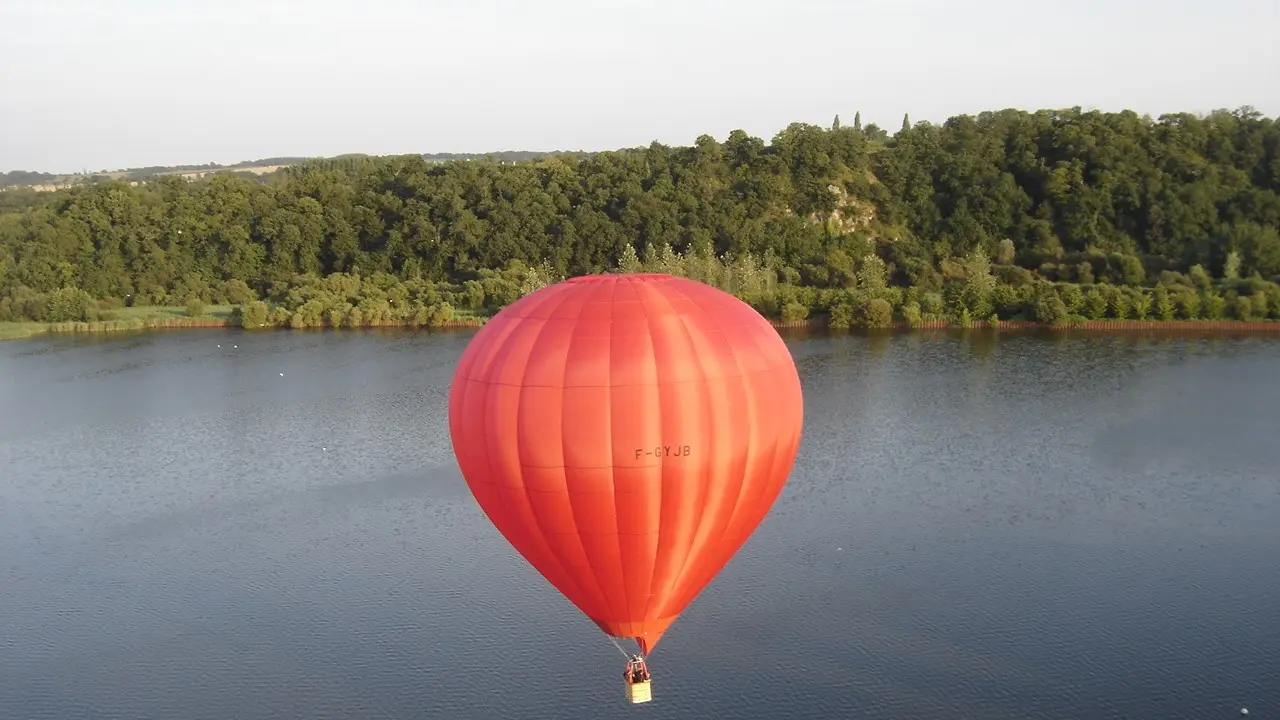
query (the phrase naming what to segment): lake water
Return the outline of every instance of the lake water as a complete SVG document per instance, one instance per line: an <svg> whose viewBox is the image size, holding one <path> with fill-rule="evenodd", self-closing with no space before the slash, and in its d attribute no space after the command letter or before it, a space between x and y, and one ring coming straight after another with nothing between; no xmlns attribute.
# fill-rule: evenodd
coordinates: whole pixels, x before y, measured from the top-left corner
<svg viewBox="0 0 1280 720"><path fill-rule="evenodd" d="M652 656L655 702L643 707L624 704L619 651L523 561L487 522L463 485L451 452L446 421L447 383L469 333L189 331L89 338L62 336L0 343L0 718L22 720L349 718L948 718L1229 718L1280 718L1280 343L1268 339L915 335L790 338L806 392L806 430L796 469L772 513L736 558L688 609Z"/></svg>

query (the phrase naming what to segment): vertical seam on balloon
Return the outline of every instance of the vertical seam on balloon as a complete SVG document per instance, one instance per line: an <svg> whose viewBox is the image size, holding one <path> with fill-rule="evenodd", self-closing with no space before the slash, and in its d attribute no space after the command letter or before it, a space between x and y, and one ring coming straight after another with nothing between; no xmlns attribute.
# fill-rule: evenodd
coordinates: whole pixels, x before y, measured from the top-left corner
<svg viewBox="0 0 1280 720"><path fill-rule="evenodd" d="M649 563L649 577L648 590L645 594L644 611L640 616L641 629L649 630L649 613L654 611L654 619L658 619L657 610L653 605L654 591L653 585L658 576L658 563L662 554L662 530L666 522L664 492L667 470L665 461L658 460L658 527L654 534L654 547L653 556ZM658 406L658 422L659 442L662 438L663 418L662 366L657 362L657 343L654 339L653 324L653 316L649 314L649 305L640 301L640 313L644 315L644 328L649 337L649 349L653 367L654 393ZM641 288L636 288L636 297L643 297Z"/></svg>
<svg viewBox="0 0 1280 720"><path fill-rule="evenodd" d="M582 596L586 595L585 590L559 556L554 546L549 540L541 518L537 511L522 472L521 485L529 514L533 519L536 530L547 547L549 559L559 567L563 575ZM544 318L536 336L530 346L530 354L533 353L552 318ZM561 293L558 304L550 308L553 317L556 310L569 299L570 293ZM520 444L518 436L516 442L517 458L523 470L524 458L520 450ZM522 391L517 397L516 409L516 417L519 418L523 395ZM521 388L529 368L527 361L521 376ZM548 304L555 295L537 305L534 309L540 308L544 304ZM512 332L504 344L509 343L516 333ZM490 464L490 474L492 475L492 458L488 455Z"/></svg>
<svg viewBox="0 0 1280 720"><path fill-rule="evenodd" d="M496 345L491 354L490 362L485 366L485 373L489 372L494 364L493 359L499 355L515 333L514 324L508 323L512 329L504 335L491 337L476 351L476 358L482 357L490 344ZM470 398L476 385L485 385L484 406L480 411L487 416L490 393L494 387L484 382L487 377L480 379L467 378L463 397ZM492 455L492 446L488 438L482 435L484 465L485 469L484 484L495 485L492 481L494 475ZM476 371L477 360L473 359L468 369L468 376ZM503 529L495 524L500 534L509 541L511 539ZM513 545L518 554L527 560L529 559L518 547ZM481 508L492 523L494 519L486 508ZM500 332L503 328L494 326L493 332ZM466 438L460 438L465 442Z"/></svg>
<svg viewBox="0 0 1280 720"><path fill-rule="evenodd" d="M664 505L665 465L660 459L658 466L659 471L657 485L659 515L655 538L654 554L650 566L647 595L644 604L644 610L640 619L643 627L647 630L649 614L653 609L652 602L655 595L654 588L662 546L662 530L665 524L663 509ZM654 389L658 410L658 426L661 434L663 412L663 385L661 379L661 370L659 364L652 361L655 384ZM641 301L640 306L644 319L645 332L648 334L651 359L655 354L656 345L653 335L653 330L647 304ZM643 290L636 288L637 298ZM663 439L660 433L659 440Z"/></svg>
<svg viewBox="0 0 1280 720"><path fill-rule="evenodd" d="M623 604L626 609L628 624L635 618L632 604L633 600L629 591L629 585L627 581L626 558L624 554L621 527L623 511L619 504L616 477L616 465L614 461L612 411L612 367L613 357L612 348L614 328L613 319L613 303L617 294L617 282L610 283L610 301L609 334L605 367L610 368L606 382L606 389L608 396L605 407L609 409L605 414L609 424L609 431L608 435L610 464L609 469L610 480L609 485L615 517L615 538L618 554L618 566L623 588Z"/></svg>
<svg viewBox="0 0 1280 720"><path fill-rule="evenodd" d="M755 460L755 469L764 466L770 470L770 479L772 479L772 470L777 451L778 442L775 434L772 438L767 451L757 448L758 452L748 456ZM761 347L761 338L754 333L750 336L755 350L762 358L769 358L771 354L767 349ZM744 384L754 390L756 379L763 375L767 376L772 369L754 372L750 377L751 383L747 383L748 378L744 372ZM757 482L752 487L753 498L758 498L767 488L766 484ZM739 506L735 506L730 522L731 527L737 518ZM756 480L759 476L758 472L750 472L745 476ZM759 507L757 502L749 502L745 507ZM752 392L753 399L759 403L759 398ZM769 457L767 463L762 462L765 456ZM754 525L750 531L754 533ZM768 398L763 402L768 403ZM743 543L747 540L744 536Z"/></svg>
<svg viewBox="0 0 1280 720"><path fill-rule="evenodd" d="M707 515L703 513L699 515L685 551L679 568L673 577L673 590L678 589L680 593L673 593L664 598L664 603L660 611L664 616L670 614L668 606L674 598L678 599L683 593L685 584L684 574L691 556L693 547L707 519ZM709 415L713 406L710 397L710 391L708 387L708 375L701 356L697 351L692 335L684 316L678 312L665 295L658 294L666 302L679 320L692 356L698 358L697 368L702 377L698 385L704 395L704 406ZM709 466L708 472L700 473L701 487L701 496L704 506L710 491L709 473L712 471ZM677 289L673 290L687 300L692 301ZM708 422L713 422L714 418L708 418ZM714 436L709 431L708 436ZM711 447L706 451L710 453Z"/></svg>
<svg viewBox="0 0 1280 720"><path fill-rule="evenodd" d="M770 469L769 478L772 481L776 474L780 442L775 432L768 453L768 463L764 466ZM763 507L764 512L756 523L746 525L751 528L743 538L742 543L743 545L771 510L773 504L772 500L768 505ZM753 343L762 356L768 357L769 353L765 349L760 347L761 338L753 335ZM761 484L755 489L756 497L763 496L768 489L767 485ZM780 365L775 368L771 368L755 375L770 373L783 369L786 365ZM761 507L761 502L747 503L747 507ZM785 483L786 473L783 477L784 482L778 485L778 495ZM783 350L789 357L789 351L783 342ZM749 477L758 477L753 473L749 473ZM735 507L733 515L737 516L737 507ZM731 516L731 525L735 518ZM776 332L770 328L776 337Z"/></svg>
<svg viewBox="0 0 1280 720"><path fill-rule="evenodd" d="M743 504L743 494L753 489L748 479L754 478L758 465L758 459L755 455L757 427L753 427L747 434L745 460L741 477L737 477L738 485L733 504L728 511L728 516L721 529L720 543L725 539L733 531L735 518ZM739 377L747 405L747 412L750 417L757 417L755 409L760 405L753 379L744 372L741 361L736 350L726 337L726 344L739 372Z"/></svg>
<svg viewBox="0 0 1280 720"><path fill-rule="evenodd" d="M756 463L752 452L754 436L757 431L753 425L746 434L745 460L742 469L742 474L737 477L737 490L734 494L734 500L720 529L720 536L716 544L723 545L724 540L733 527L733 522L742 504L743 494L748 478L753 477L752 471ZM749 417L756 417L754 410L758 405L755 389L744 369L736 348L722 325L712 324L720 333L724 344L733 360L747 404L746 412ZM733 558L731 554L720 567L716 569L717 572ZM734 548L735 555L738 548Z"/></svg>
<svg viewBox="0 0 1280 720"><path fill-rule="evenodd" d="M580 326L576 321L570 334L568 347L565 354L564 363L561 373L560 390L562 401L562 409L560 421L561 427L560 437L561 441L561 471L565 489L565 499L569 506L569 516L573 529L572 536L588 566L590 580L596 589L600 603L596 611L606 611L612 604L611 598L604 590L597 575L599 568L593 563L591 554L587 552L576 517L576 510L573 503L573 495L569 487L569 469L567 459L567 444L570 433L566 432L563 408L563 401L570 361L569 351L572 350L574 338ZM586 308L586 301L578 308L578 316L575 321L580 319ZM590 615L601 614L597 612Z"/></svg>

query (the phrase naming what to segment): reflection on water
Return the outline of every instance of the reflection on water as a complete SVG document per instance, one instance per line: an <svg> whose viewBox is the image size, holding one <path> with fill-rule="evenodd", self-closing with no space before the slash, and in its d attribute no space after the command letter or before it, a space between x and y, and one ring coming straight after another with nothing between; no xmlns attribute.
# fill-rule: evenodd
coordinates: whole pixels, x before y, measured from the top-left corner
<svg viewBox="0 0 1280 720"><path fill-rule="evenodd" d="M788 336L807 392L804 444L791 482L760 530L674 627L652 659L656 700L643 712L663 718L1189 718L1280 715L1280 612L1280 442L1280 385L1273 382L1280 344L1269 340L968 333ZM467 333L248 333L214 331L89 338L55 337L0 343L0 718L622 718L635 713L623 703L618 651L512 551L472 502L452 460L445 418L448 382Z"/></svg>

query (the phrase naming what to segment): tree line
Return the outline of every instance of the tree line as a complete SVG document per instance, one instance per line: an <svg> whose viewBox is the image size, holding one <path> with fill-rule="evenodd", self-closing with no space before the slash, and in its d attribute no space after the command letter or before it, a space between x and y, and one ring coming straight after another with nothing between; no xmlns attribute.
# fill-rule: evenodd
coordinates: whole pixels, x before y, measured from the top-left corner
<svg viewBox="0 0 1280 720"><path fill-rule="evenodd" d="M721 141L703 134L689 147L664 146L508 160L430 163L421 156L355 156L298 163L262 180L223 174L197 182L162 176L136 186L110 182L0 202L0 320L62 321L107 318L121 305L234 304L243 325L342 326L399 323L431 325L493 312L526 292L569 275L645 268L693 277L734 292L768 315L794 320L822 314L836 327L947 319L1280 319L1280 125L1248 108L1199 116L1183 113L1151 118L1128 112L1006 110L952 118L941 124L908 122L893 136L874 126L791 124L767 142L737 130Z"/></svg>

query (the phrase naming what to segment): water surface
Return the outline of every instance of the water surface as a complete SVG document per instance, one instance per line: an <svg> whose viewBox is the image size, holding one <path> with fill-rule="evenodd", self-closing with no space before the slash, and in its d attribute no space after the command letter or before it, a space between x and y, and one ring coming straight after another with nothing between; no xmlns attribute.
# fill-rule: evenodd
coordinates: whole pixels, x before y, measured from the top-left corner
<svg viewBox="0 0 1280 720"><path fill-rule="evenodd" d="M774 510L739 555L681 617L652 658L656 702L639 709L623 704L618 651L504 542L471 500L453 462L445 419L449 377L469 333L191 331L88 338L61 336L0 343L0 717L5 720L355 718L831 718L1227 718L1249 706L1252 718L1280 718L1280 344L1271 339L916 335L790 338L806 392L806 431L796 470Z"/></svg>

